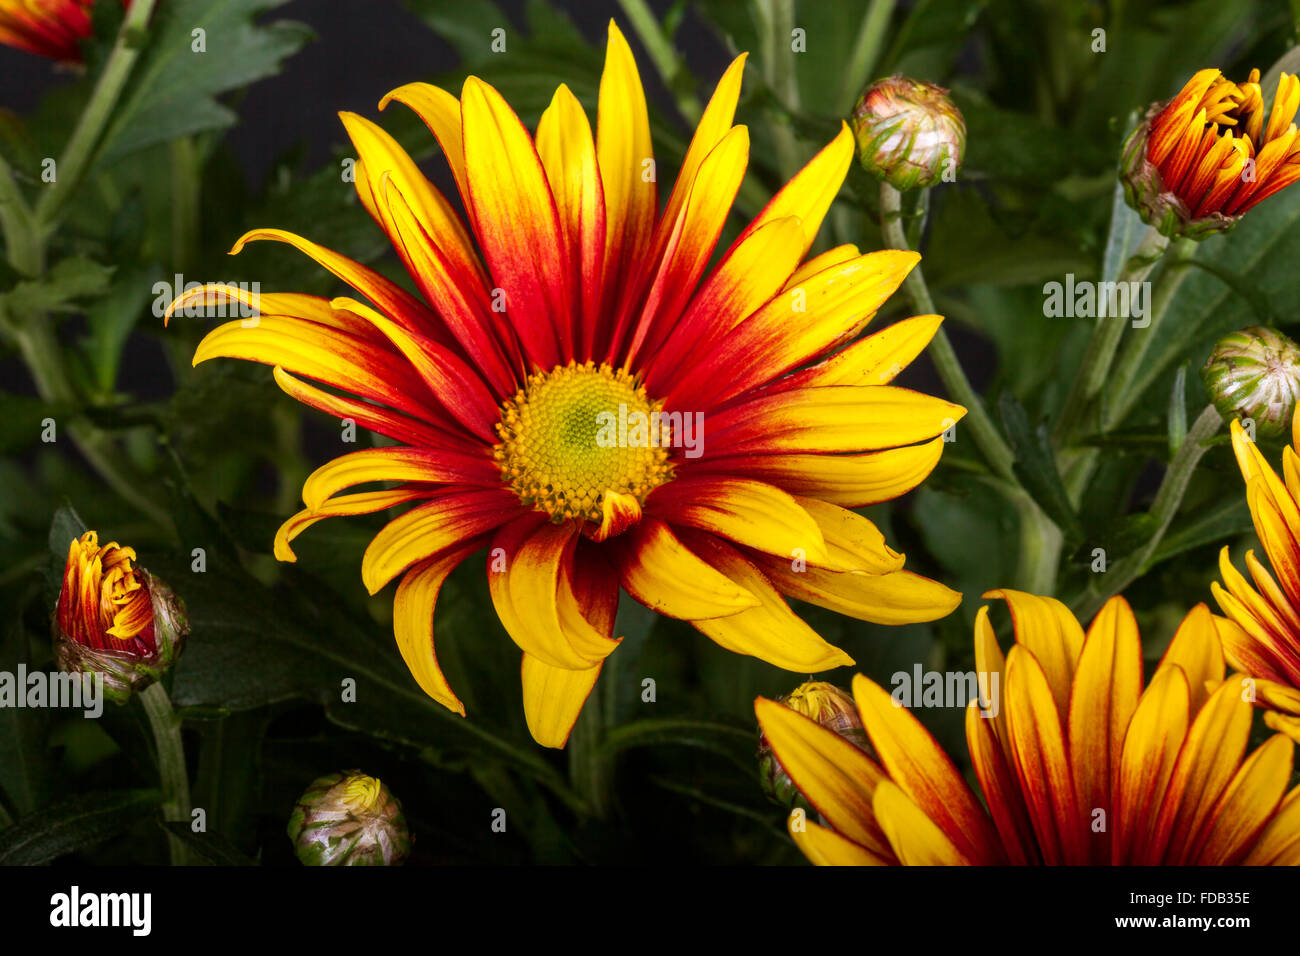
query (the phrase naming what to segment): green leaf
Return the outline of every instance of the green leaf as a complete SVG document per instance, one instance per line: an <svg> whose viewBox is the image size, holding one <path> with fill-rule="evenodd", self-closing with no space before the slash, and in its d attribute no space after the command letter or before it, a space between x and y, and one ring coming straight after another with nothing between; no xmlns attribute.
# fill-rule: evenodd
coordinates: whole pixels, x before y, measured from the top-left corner
<svg viewBox="0 0 1300 956"><path fill-rule="evenodd" d="M72 256L58 262L46 273L38 278L22 280L12 287L0 293L0 307L16 315L24 315L57 310L66 310L76 300L103 294L107 289L114 270L81 256Z"/></svg>
<svg viewBox="0 0 1300 956"><path fill-rule="evenodd" d="M1161 541L1149 563L1156 564L1189 550L1251 532L1253 524L1249 508L1244 496L1227 495L1220 498L1217 502L1196 510L1192 517L1175 523Z"/></svg>
<svg viewBox="0 0 1300 956"><path fill-rule="evenodd" d="M1116 282L1125 264L1141 242L1148 228L1136 211L1131 208L1126 201L1122 183L1117 178L1112 196L1110 224L1103 258L1102 281ZM1136 116L1130 116L1129 128L1136 122Z"/></svg>
<svg viewBox="0 0 1300 956"><path fill-rule="evenodd" d="M157 812L160 794L151 788L87 793L20 820L13 826L0 832L0 865L20 866L45 864L71 853L92 847L120 833Z"/></svg>
<svg viewBox="0 0 1300 956"><path fill-rule="evenodd" d="M190 850L194 858L203 864L217 866L256 866L257 862L246 855L227 839L219 834L211 832L195 833L190 823L184 822L159 822L160 827L183 842Z"/></svg>
<svg viewBox="0 0 1300 956"><path fill-rule="evenodd" d="M52 711L47 708L0 707L0 790L7 805L15 811L15 816L22 817L45 805L50 792L49 751L47 740L52 720ZM21 607L9 611L11 617L0 648L0 670L16 675L19 664L30 664L27 632L21 623L22 611Z"/></svg>
<svg viewBox="0 0 1300 956"><path fill-rule="evenodd" d="M338 725L409 746L428 748L449 765L477 759L504 764L541 782L563 797L571 797L561 775L528 743L515 744L486 725L482 715L464 719L429 698L415 683L388 634L381 638L372 622L362 620L305 580L292 576L286 588L272 590L209 554L207 570L195 574L188 554L149 556L148 569L168 582L187 604L192 633L174 672L172 699L177 708L224 707L235 713L293 699L315 700L325 708L326 715ZM345 681L355 682L355 700L344 694Z"/></svg>
<svg viewBox="0 0 1300 956"><path fill-rule="evenodd" d="M628 749L651 746L684 746L704 749L732 759L742 767L752 767L754 750L757 738L754 730L724 723L687 718L668 717L641 720L608 730L601 746L602 755L611 758Z"/></svg>
<svg viewBox="0 0 1300 956"><path fill-rule="evenodd" d="M283 60L299 50L312 35L306 27L283 20L261 25L253 22L260 13L281 6L286 0L163 0L157 7L148 30L147 46L136 66L100 144L99 162L105 164L151 145L206 130L223 128L236 122L236 114L216 100L221 94L239 89L278 72ZM195 51L196 30L203 30L204 53Z"/></svg>
<svg viewBox="0 0 1300 956"><path fill-rule="evenodd" d="M1062 531L1068 541L1080 541L1083 536L1083 528L1070 503L1052 453L1046 428L1042 426L1032 430L1024 409L1010 392L1004 392L999 401L999 411L1003 426L1016 457L1013 467L1025 488L1048 516Z"/></svg>
<svg viewBox="0 0 1300 956"><path fill-rule="evenodd" d="M139 265L123 271L117 276L109 293L88 308L86 317L90 332L83 346L95 385L101 394L110 394L115 386L122 352L133 329L145 311L144 306L150 295L149 270Z"/></svg>

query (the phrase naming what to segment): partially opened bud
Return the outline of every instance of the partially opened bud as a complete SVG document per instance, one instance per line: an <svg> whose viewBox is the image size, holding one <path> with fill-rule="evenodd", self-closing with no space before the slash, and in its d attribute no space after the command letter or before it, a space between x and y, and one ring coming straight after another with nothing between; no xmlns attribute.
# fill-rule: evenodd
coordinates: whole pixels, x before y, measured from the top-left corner
<svg viewBox="0 0 1300 956"><path fill-rule="evenodd" d="M859 161L866 170L900 191L932 186L941 181L954 181L964 157L966 142L966 127L962 116L943 87L895 75L874 83L864 91L849 119L857 141Z"/></svg>
<svg viewBox="0 0 1300 956"><path fill-rule="evenodd" d="M1247 210L1300 178L1300 142L1292 122L1300 102L1300 80L1283 72L1266 124L1259 70L1252 70L1247 80L1239 84L1227 80L1216 68L1196 72L1174 99L1153 105L1123 145L1120 173L1127 201L1147 223L1170 238L1201 239L1232 228Z"/></svg>
<svg viewBox="0 0 1300 956"><path fill-rule="evenodd" d="M1241 418L1254 420L1256 437L1269 438L1283 434L1291 423L1300 389L1300 349L1295 342L1277 330L1263 327L1252 327L1228 335L1219 340L1202 370L1203 382L1214 406L1225 419Z"/></svg>
<svg viewBox="0 0 1300 956"><path fill-rule="evenodd" d="M136 565L136 551L113 542L100 547L96 532L88 531L70 544L63 582L53 622L55 653L60 670L71 673L102 673L105 695L119 704L161 677L175 663L189 630L184 604L165 583Z"/></svg>
<svg viewBox="0 0 1300 956"><path fill-rule="evenodd" d="M287 831L300 861L308 866L389 866L402 864L409 852L411 841L400 803L380 781L357 770L327 774L315 780L300 797L290 817Z"/></svg>
<svg viewBox="0 0 1300 956"><path fill-rule="evenodd" d="M799 686L788 695L777 700L794 711L843 737L864 751L870 752L870 745L854 700L849 693L827 682L809 681ZM792 807L800 797L799 792L771 749L765 736L760 729L759 748L760 777L764 791L771 800L786 807Z"/></svg>

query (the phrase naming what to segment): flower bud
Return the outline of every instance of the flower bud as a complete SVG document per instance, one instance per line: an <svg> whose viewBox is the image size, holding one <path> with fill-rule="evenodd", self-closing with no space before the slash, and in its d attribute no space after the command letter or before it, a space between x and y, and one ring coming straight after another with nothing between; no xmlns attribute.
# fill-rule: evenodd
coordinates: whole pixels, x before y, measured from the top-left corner
<svg viewBox="0 0 1300 956"><path fill-rule="evenodd" d="M1256 437L1270 438L1282 435L1291 423L1300 389L1300 349L1295 342L1277 330L1263 327L1252 327L1224 336L1216 345L1202 370L1203 382L1214 406L1225 419L1248 418L1254 420Z"/></svg>
<svg viewBox="0 0 1300 956"><path fill-rule="evenodd" d="M55 657L60 670L71 673L102 673L105 697L122 704L133 694L159 679L176 661L189 631L184 602L163 582L135 564L136 552L113 541L101 547L95 531L88 531L70 544L63 582L53 621Z"/></svg>
<svg viewBox="0 0 1300 956"><path fill-rule="evenodd" d="M866 88L851 114L850 123L856 138L860 163L870 173L901 191L919 187L930 187L941 181L954 181L964 157L966 142L966 127L961 114L942 87L895 75L878 81Z"/></svg>
<svg viewBox="0 0 1300 956"><path fill-rule="evenodd" d="M803 716L840 735L868 754L872 751L855 703L849 693L827 682L809 680L787 695L776 700ZM800 800L801 795L777 759L764 735L760 730L758 753L763 790L772 801L787 807L792 807Z"/></svg>
<svg viewBox="0 0 1300 956"><path fill-rule="evenodd" d="M411 841L400 803L380 780L355 770L327 774L316 779L300 797L290 817L287 831L300 861L307 866L399 866L409 853Z"/></svg>
<svg viewBox="0 0 1300 956"><path fill-rule="evenodd" d="M1127 201L1149 225L1170 238L1200 239L1231 229L1248 209L1300 178L1300 147L1288 131L1300 101L1300 80L1284 72L1266 124L1259 71L1253 69L1245 83L1229 82L1216 68L1197 72L1171 101L1153 105L1122 147L1120 176Z"/></svg>

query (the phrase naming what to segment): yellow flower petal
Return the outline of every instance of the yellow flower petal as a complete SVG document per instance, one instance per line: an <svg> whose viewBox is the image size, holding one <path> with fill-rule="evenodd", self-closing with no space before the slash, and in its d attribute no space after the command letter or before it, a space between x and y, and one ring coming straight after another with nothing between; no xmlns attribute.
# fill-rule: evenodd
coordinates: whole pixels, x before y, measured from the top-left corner
<svg viewBox="0 0 1300 956"><path fill-rule="evenodd" d="M1099 809L1112 816L1112 775L1118 777L1125 735L1142 693L1142 648L1136 620L1126 600L1117 596L1108 601L1094 619L1085 639L1074 676L1068 714L1069 755L1080 811L1090 818ZM1109 862L1111 855L1110 825L1099 832L1090 829L1087 847L1092 863Z"/></svg>
<svg viewBox="0 0 1300 956"><path fill-rule="evenodd" d="M603 665L598 664L585 670L576 670L554 667L525 652L522 662L521 673L525 714L528 728L535 740L543 746L554 748L564 747L582 708L595 684Z"/></svg>
<svg viewBox="0 0 1300 956"><path fill-rule="evenodd" d="M728 616L742 610L760 606L758 599L687 549L666 524L654 518L646 518L612 543L617 552L622 585L637 600L661 614L687 620L697 620Z"/></svg>
<svg viewBox="0 0 1300 956"><path fill-rule="evenodd" d="M948 834L932 820L896 785L889 780L884 780L877 786L873 802L874 813L891 846L904 866L965 866L980 862L963 855Z"/></svg>
<svg viewBox="0 0 1300 956"><path fill-rule="evenodd" d="M692 621L694 627L724 648L756 657L778 667L797 672L813 673L854 663L852 658L823 639L789 608L781 596L758 569L735 550L722 542L701 534L681 532L681 537L688 547L761 602L759 606L724 617Z"/></svg>
<svg viewBox="0 0 1300 956"><path fill-rule="evenodd" d="M866 730L882 765L891 779L928 820L945 834L960 855L972 861L995 862L1001 858L1001 850L989 818L967 786L951 760L930 734L906 708L897 705L888 692L860 674L853 680L853 692ZM905 863L906 855L891 834L891 843Z"/></svg>
<svg viewBox="0 0 1300 956"><path fill-rule="evenodd" d="M438 663L434 643L434 613L439 592L447 577L475 548L465 547L419 564L406 574L397 589L394 601L394 631L399 650L412 675L426 694L463 717L466 709L447 681Z"/></svg>
<svg viewBox="0 0 1300 956"><path fill-rule="evenodd" d="M884 866L897 864L896 859L879 855L851 841L832 830L807 821L800 811L795 811L788 820L788 827L791 837L810 862L819 866Z"/></svg>
<svg viewBox="0 0 1300 956"><path fill-rule="evenodd" d="M760 697L755 700L755 712L761 729L781 766L816 811L842 836L880 856L893 856L888 843L876 822L871 803L876 787L887 778L879 767L863 752L847 740L778 702Z"/></svg>

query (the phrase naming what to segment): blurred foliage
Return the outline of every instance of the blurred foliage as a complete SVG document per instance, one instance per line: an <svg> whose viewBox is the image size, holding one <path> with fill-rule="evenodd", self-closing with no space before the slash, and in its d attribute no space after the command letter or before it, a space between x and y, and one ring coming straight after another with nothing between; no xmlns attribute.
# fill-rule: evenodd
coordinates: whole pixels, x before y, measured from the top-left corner
<svg viewBox="0 0 1300 956"><path fill-rule="evenodd" d="M624 603L618 626L625 638L592 698L608 729L596 755L541 751L525 731L516 651L492 613L479 560L468 561L447 583L437 609L438 655L470 714L462 720L424 696L401 662L391 634L391 595L367 598L358 578L361 553L383 516L329 522L304 535L292 566L270 558L273 530L293 509L305 473L339 451L336 424L282 396L265 368L224 361L192 370L189 359L207 324L179 318L165 331L155 315L156 284L182 275L327 294L340 286L297 251L259 242L234 260L224 254L243 230L269 225L301 233L411 284L338 170L350 147L339 137L335 161L307 170L296 153L279 158L261 186L248 184L220 132L238 119L238 91L284 68L311 30L273 18L279 0L167 0L102 140L95 165L50 243L40 274L0 263L0 316L41 310L51 316L77 394L39 398L8 335L0 407L0 670L53 667L49 639L48 531L58 508L69 503L103 535L136 546L142 562L188 601L194 632L169 688L184 719L195 805L206 809L208 834L182 833L205 863L293 863L283 824L302 787L326 770L356 766L383 779L401 799L416 840L412 862L797 862L778 809L764 801L756 781L753 697L786 693L801 677L718 649L691 628ZM1084 0L796 0L793 23L806 32L806 55L773 41L768 2L685 0L655 6L670 51L674 35L710 66L705 74L684 58L657 68L616 5L610 9L634 43L650 95L660 183L669 183L690 141L690 123L730 53L752 51L737 120L752 131L751 168L721 249L801 163L831 138L864 83L895 70L950 86L969 126L969 154L959 182L934 189L927 210L910 209L930 284L976 382L1013 442L1023 484L1068 533L1063 592L1083 586L1089 550L1101 540L1117 559L1143 541L1142 512L1169 452L1167 423L1176 369L1197 369L1218 334L1256 321L1291 326L1300 286L1300 188L1267 201L1233 232L1197 247L1158 334L1140 368L1140 397L1104 439L1105 461L1077 508L1070 504L1046 441L1089 333L1087 320L1043 318L1044 282L1113 276L1135 237L1132 214L1115 197L1115 158L1136 110L1172 95L1195 69L1214 64L1234 78L1281 58L1295 34L1285 0L1101 3ZM154 757L135 703L92 723L59 711L0 708L0 825L0 862L162 862L167 842L154 812ZM895 670L970 666L970 628L981 592L1010 582L1019 546L1017 515L960 440L922 491L868 511L913 568L965 591L963 608L935 625L886 628L799 606L808 621L858 662L825 678L845 686L855 670L886 684ZM456 91L469 72L491 81L531 126L563 81L594 116L604 36L584 34L560 5L406 0L406 6L455 53L457 63L422 77ZM1204 459L1183 509L1130 598L1157 641L1166 639L1172 610L1206 598L1217 548L1250 532L1231 452L1218 446ZM104 66L122 11L100 3L84 76L60 78L30 116L0 115L0 154L27 196L39 194L41 157L58 156ZM877 185L855 166L829 217L818 246L880 247ZM165 519L99 478L72 436L74 424L106 436L131 484ZM441 163L433 139L410 110L394 105L379 119L428 169ZM612 777L608 807L579 787L576 760L598 760ZM965 754L960 712L919 713L954 755ZM199 69L178 56L200 22L214 52ZM143 391L133 368L168 368L169 386ZM937 390L924 359L902 383ZM1202 407L1196 375L1186 375L1185 410ZM508 26L508 55L491 52L490 35ZM508 808L507 832L490 830L492 808ZM884 15L874 57L864 24ZM57 442L41 440L46 419L60 423ZM344 680L356 681L356 702L342 702ZM904 314L901 294L878 322ZM644 678L658 687L654 703L642 701ZM1096 29L1105 30L1106 52L1093 52Z"/></svg>

